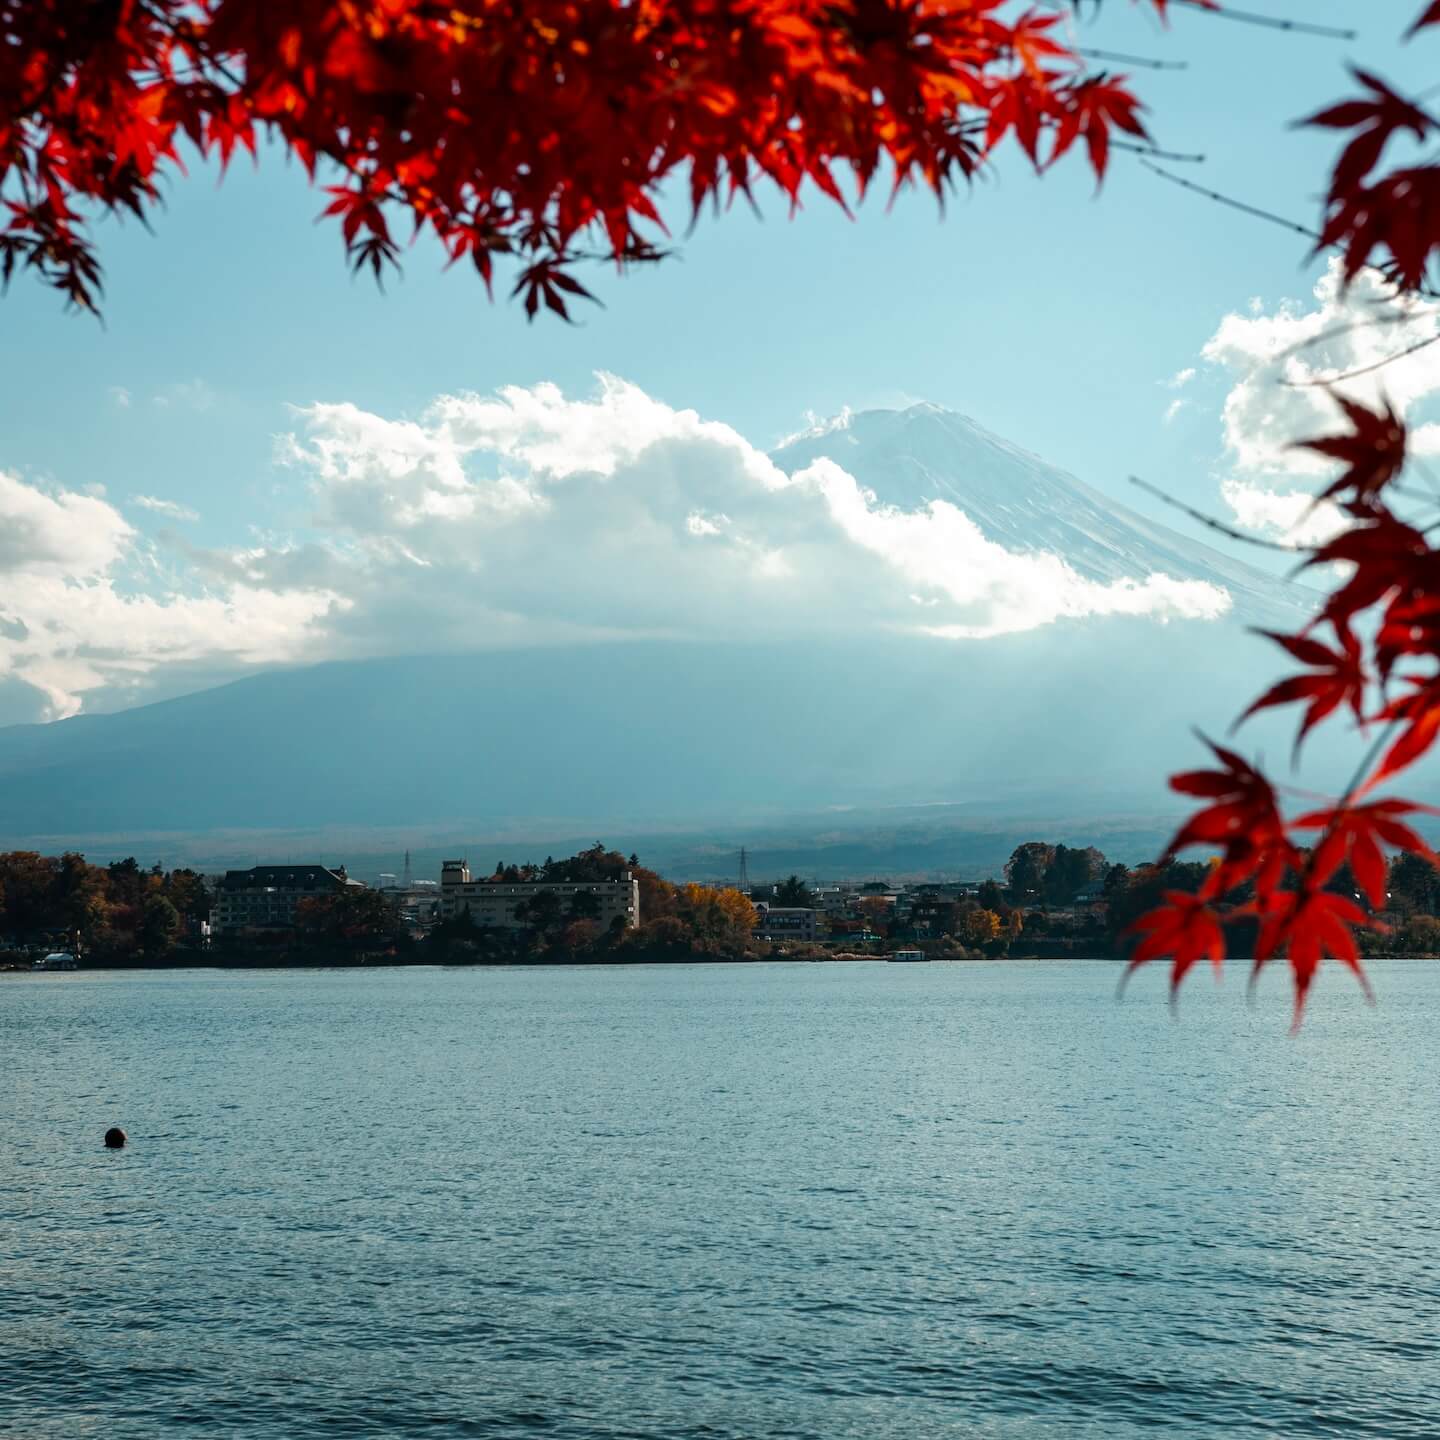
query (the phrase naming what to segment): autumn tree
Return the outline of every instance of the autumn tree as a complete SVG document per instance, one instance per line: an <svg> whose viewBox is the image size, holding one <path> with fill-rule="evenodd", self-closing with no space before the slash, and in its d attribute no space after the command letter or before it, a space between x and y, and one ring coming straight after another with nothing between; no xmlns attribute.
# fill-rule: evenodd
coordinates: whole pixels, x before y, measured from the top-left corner
<svg viewBox="0 0 1440 1440"><path fill-rule="evenodd" d="M1043 878L1043 896L1049 903L1060 905L1069 904L1080 890L1103 877L1106 869L1106 856L1095 847L1078 849L1057 844Z"/></svg>
<svg viewBox="0 0 1440 1440"><path fill-rule="evenodd" d="M992 943L999 939L1002 933L1003 923L1001 917L993 910L981 908L970 911L964 916L960 933L965 942L978 948Z"/></svg>
<svg viewBox="0 0 1440 1440"><path fill-rule="evenodd" d="M871 929L882 936L888 934L888 924L892 911L892 902L883 896L867 896L858 901L856 908Z"/></svg>
<svg viewBox="0 0 1440 1440"><path fill-rule="evenodd" d="M155 893L148 896L143 903L137 938L140 950L147 959L161 958L173 948L181 927L180 915L173 904L163 894Z"/></svg>
<svg viewBox="0 0 1440 1440"><path fill-rule="evenodd" d="M395 912L379 892L357 885L348 885L331 893L307 897L298 902L295 909L295 927L298 934L310 940L351 943L373 943L393 939L400 929Z"/></svg>
<svg viewBox="0 0 1440 1440"><path fill-rule="evenodd" d="M61 860L28 851L0 853L0 883L3 887L5 900L5 928L17 938L22 939L46 929L66 928L69 918L65 912L61 879L63 864Z"/></svg>
<svg viewBox="0 0 1440 1440"><path fill-rule="evenodd" d="M55 900L56 912L66 930L76 937L83 948L92 948L106 941L114 906L109 873L87 862L79 853L68 852L61 856L57 867Z"/></svg>
<svg viewBox="0 0 1440 1440"><path fill-rule="evenodd" d="M1434 916L1440 909L1440 872L1423 856L1403 852L1395 858L1389 869L1388 884L1390 894L1388 908L1400 908Z"/></svg>
<svg viewBox="0 0 1440 1440"><path fill-rule="evenodd" d="M677 918L687 925L696 940L714 949L739 954L748 947L759 916L749 897L734 888L713 888L692 883L681 886L678 897Z"/></svg>
<svg viewBox="0 0 1440 1440"><path fill-rule="evenodd" d="M1028 842L1016 847L1004 868L1010 902L1016 905L1038 903L1045 894L1046 879L1056 854L1055 847L1042 842Z"/></svg>
<svg viewBox="0 0 1440 1440"><path fill-rule="evenodd" d="M211 905L211 897L203 876L190 868L178 868L169 872L165 879L163 893L186 924L194 925L208 918Z"/></svg>
<svg viewBox="0 0 1440 1440"><path fill-rule="evenodd" d="M1005 897L1000 885L993 879L987 879L980 886L976 897L980 907L999 912L1005 907Z"/></svg>

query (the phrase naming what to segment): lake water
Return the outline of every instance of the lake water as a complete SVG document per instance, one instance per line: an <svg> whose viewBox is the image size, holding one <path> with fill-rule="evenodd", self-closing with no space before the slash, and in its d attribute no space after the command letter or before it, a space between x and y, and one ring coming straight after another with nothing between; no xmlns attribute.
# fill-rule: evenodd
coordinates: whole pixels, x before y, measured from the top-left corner
<svg viewBox="0 0 1440 1440"><path fill-rule="evenodd" d="M1379 1006L1369 1010L1344 972L1326 970L1303 1034L1291 1040L1282 976L1247 1007L1243 971L1193 980L1172 1020L1159 974L1142 976L1117 1005L1115 965L1080 963L87 974L0 977L0 1434L26 1437L548 1436L688 1440L1189 1435L1422 1436L1440 1434L1440 964L1376 964ZM130 1149L107 1153L100 1136L113 1123L129 1130Z"/></svg>

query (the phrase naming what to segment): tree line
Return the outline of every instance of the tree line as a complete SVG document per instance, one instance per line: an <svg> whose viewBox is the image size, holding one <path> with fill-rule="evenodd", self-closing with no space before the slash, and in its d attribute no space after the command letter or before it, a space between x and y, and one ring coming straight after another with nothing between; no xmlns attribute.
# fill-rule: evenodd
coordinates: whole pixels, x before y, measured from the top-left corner
<svg viewBox="0 0 1440 1440"><path fill-rule="evenodd" d="M498 862L490 879L497 883L588 884L619 880L627 872L639 883L641 924L631 929L620 920L602 925L599 899L588 892L541 891L519 909L519 929L482 928L464 911L418 938L381 892L356 886L300 900L292 929L269 938L238 941L234 949L312 960L358 954L400 961L459 963L628 962L650 960L759 958L777 952L820 957L840 946L862 951L919 942L945 956L1128 955L1135 945L1131 927L1170 893L1199 894L1214 863L1177 861L1133 867L1111 862L1099 849L1031 841L1016 847L1000 875L957 897L941 887L911 886L908 913L901 919L883 881L862 889L831 920L831 949L794 942L773 946L754 938L759 913L751 896L735 888L671 882L638 860L598 843L569 857L522 864ZM132 857L102 867L71 851L58 856L16 850L0 854L0 958L24 944L70 949L93 964L147 964L180 957L198 945L214 899L203 875L190 868L143 867ZM1386 902L1374 915L1382 927L1362 932L1367 955L1440 955L1440 872L1416 854L1402 852L1386 860ZM753 888L775 905L809 907L819 902L807 882L794 874L776 885ZM1255 930L1239 920L1225 931L1228 954L1247 958L1254 949ZM1368 904L1347 865L1329 881L1335 893Z"/></svg>
<svg viewBox="0 0 1440 1440"><path fill-rule="evenodd" d="M0 852L0 949L41 942L68 949L98 962L161 959L186 940L199 936L201 923L209 917L212 898L202 875L186 867L165 871L157 864L146 870L132 857L104 866L92 864L76 852L49 857L33 851Z"/></svg>

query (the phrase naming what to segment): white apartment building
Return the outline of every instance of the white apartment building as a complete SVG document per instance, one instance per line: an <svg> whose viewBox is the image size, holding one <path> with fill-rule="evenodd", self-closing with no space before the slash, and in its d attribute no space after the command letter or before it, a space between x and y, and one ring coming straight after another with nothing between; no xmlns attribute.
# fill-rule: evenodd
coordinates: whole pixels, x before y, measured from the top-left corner
<svg viewBox="0 0 1440 1440"><path fill-rule="evenodd" d="M629 929L640 925L639 884L627 870L619 881L507 883L473 879L465 861L443 861L441 876L441 919L454 920L467 909L474 924L481 928L523 929L530 922L516 911L547 891L560 901L562 916L576 909L574 898L581 893L594 896L599 910L590 916L602 930L609 927L619 917Z"/></svg>
<svg viewBox="0 0 1440 1440"><path fill-rule="evenodd" d="M753 932L757 937L770 941L794 940L812 942L817 938L817 910L813 908L791 907L777 907L763 902L756 904L757 922Z"/></svg>

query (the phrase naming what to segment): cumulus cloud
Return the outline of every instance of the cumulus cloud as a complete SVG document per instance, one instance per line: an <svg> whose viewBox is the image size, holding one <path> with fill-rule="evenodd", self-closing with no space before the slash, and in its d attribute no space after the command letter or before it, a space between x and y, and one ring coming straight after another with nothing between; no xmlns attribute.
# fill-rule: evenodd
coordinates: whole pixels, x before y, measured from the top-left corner
<svg viewBox="0 0 1440 1440"><path fill-rule="evenodd" d="M343 546L366 579L346 624L377 634L393 612L412 621L423 610L434 639L515 640L578 634L729 634L740 609L752 630L792 633L892 629L978 637L1034 628L1067 617L1113 614L1213 618L1230 604L1218 587L1160 577L1107 585L1084 579L1053 554L1011 552L991 540L955 505L937 500L914 512L887 506L838 466L823 460L789 476L732 428L662 402L613 377L602 377L597 395L573 400L552 385L440 397L419 419L385 419L349 405L318 405L299 410L300 428L281 443L281 458L310 475L318 525Z"/></svg>
<svg viewBox="0 0 1440 1440"><path fill-rule="evenodd" d="M1231 477L1222 482L1222 496L1231 508L1239 525L1257 532L1268 532L1284 537L1295 546L1320 545L1347 525L1345 517L1334 505L1323 501L1317 504L1313 493L1305 490L1278 490Z"/></svg>
<svg viewBox="0 0 1440 1440"><path fill-rule="evenodd" d="M1234 472L1221 488L1240 522L1305 543L1334 532L1342 519L1332 506L1313 508L1305 485L1335 472L1333 462L1314 452L1296 448L1295 441L1335 432L1342 424L1326 386L1372 407L1385 398L1407 416L1440 388L1440 343L1423 345L1440 337L1440 306L1400 295L1376 272L1365 270L1343 291L1341 262L1336 258L1317 282L1309 301L1282 300L1274 306L1253 298L1246 311L1227 314L1202 351L1205 360L1227 372L1231 382L1223 407L1223 434ZM1440 424L1418 426L1414 446L1419 453L1440 453Z"/></svg>
<svg viewBox="0 0 1440 1440"><path fill-rule="evenodd" d="M88 692L185 661L249 663L648 637L731 638L739 614L753 637L919 633L949 638L983 638L1089 616L1214 619L1231 605L1220 587L1156 574L1107 584L1081 576L1057 555L995 544L956 504L937 499L911 511L887 504L828 459L788 475L731 427L670 406L613 377L601 377L595 394L571 399L553 385L441 396L415 417L384 417L344 402L297 407L292 430L277 442L277 460L310 511L304 531L209 549L170 534L162 551L143 538L105 501L77 494L47 495L12 480L0 492L0 567L24 562L26 583L8 587L0 615L0 674L16 674L45 691L55 714L73 713ZM136 506L179 519L176 502L137 495Z"/></svg>
<svg viewBox="0 0 1440 1440"><path fill-rule="evenodd" d="M192 508L176 502L157 497L140 494L131 497L131 504L166 518L188 522L199 521L200 515Z"/></svg>
<svg viewBox="0 0 1440 1440"><path fill-rule="evenodd" d="M313 590L261 588L235 582L216 587L157 584L155 567L129 523L103 499L69 491L47 492L11 474L0 472L0 678L14 676L42 692L52 719L77 713L87 692L132 684L165 665L217 659L233 664L261 664L302 657L314 636L313 623L345 601L339 596Z"/></svg>

